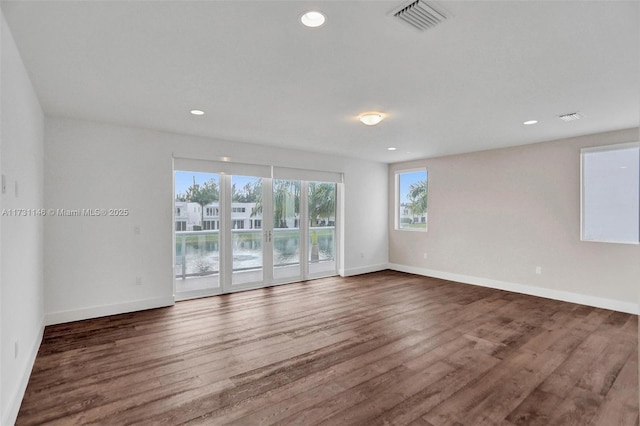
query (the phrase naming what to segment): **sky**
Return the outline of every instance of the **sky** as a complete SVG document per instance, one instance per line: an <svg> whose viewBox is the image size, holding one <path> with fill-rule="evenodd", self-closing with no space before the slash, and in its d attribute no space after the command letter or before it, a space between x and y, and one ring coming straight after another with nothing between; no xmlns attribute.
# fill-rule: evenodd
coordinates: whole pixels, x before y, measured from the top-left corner
<svg viewBox="0 0 640 426"><path fill-rule="evenodd" d="M213 177L216 181L216 183L219 183L219 178L217 174L195 172L191 172L175 171L175 194L185 194L187 190L193 183L193 178L195 177L195 182L201 185L205 182L209 180Z"/></svg>
<svg viewBox="0 0 640 426"><path fill-rule="evenodd" d="M192 172L186 171L175 171L175 194L185 194L187 190L193 183L193 178L195 177L195 182L201 185L205 182L209 181L213 177L218 185L219 183L219 175L211 173ZM247 182L254 182L257 178L253 177L239 176L232 176L232 183L234 183L238 189L243 188Z"/></svg>
<svg viewBox="0 0 640 426"><path fill-rule="evenodd" d="M426 170L418 170L420 171L409 172L405 172L400 174L400 202L402 203L409 202L408 194L410 186L414 183L426 179Z"/></svg>

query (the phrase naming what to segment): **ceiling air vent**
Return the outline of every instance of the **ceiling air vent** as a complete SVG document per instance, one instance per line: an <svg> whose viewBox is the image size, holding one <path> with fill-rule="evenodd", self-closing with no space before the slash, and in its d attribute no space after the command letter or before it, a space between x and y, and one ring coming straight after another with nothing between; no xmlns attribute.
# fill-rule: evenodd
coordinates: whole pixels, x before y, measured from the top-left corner
<svg viewBox="0 0 640 426"><path fill-rule="evenodd" d="M577 112L567 114L559 115L558 117L559 119L566 122L575 121L580 119L584 117L583 116Z"/></svg>
<svg viewBox="0 0 640 426"><path fill-rule="evenodd" d="M406 23L419 30L422 31L432 28L446 20L447 18L444 12L438 9L431 3L421 0L416 0L401 7L394 12L392 12L394 17L398 18Z"/></svg>

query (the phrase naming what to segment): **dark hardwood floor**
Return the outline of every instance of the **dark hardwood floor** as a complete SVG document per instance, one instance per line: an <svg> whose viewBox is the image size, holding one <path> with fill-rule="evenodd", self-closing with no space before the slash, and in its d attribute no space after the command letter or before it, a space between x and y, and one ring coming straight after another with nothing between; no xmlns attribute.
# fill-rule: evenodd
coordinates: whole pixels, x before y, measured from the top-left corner
<svg viewBox="0 0 640 426"><path fill-rule="evenodd" d="M16 424L187 424L372 425L401 424L424 425L638 425L638 343L637 316L627 314L390 271L347 278L331 278L178 303L171 307L47 327Z"/></svg>

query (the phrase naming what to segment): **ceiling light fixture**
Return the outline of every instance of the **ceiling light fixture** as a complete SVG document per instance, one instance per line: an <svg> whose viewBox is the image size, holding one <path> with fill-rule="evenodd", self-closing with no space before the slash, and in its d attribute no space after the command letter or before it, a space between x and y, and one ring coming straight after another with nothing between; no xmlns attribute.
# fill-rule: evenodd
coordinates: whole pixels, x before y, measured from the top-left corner
<svg viewBox="0 0 640 426"><path fill-rule="evenodd" d="M325 15L320 12L316 11L309 11L305 13L300 17L301 23L307 27L312 28L320 27L325 23L326 19Z"/></svg>
<svg viewBox="0 0 640 426"><path fill-rule="evenodd" d="M190 111L190 113L193 115L199 116L204 115L204 111L200 110L198 110L195 109Z"/></svg>
<svg viewBox="0 0 640 426"><path fill-rule="evenodd" d="M363 113L358 117L361 122L366 125L371 126L375 125L381 122L384 118L382 114L378 112L366 112L368 113Z"/></svg>
<svg viewBox="0 0 640 426"><path fill-rule="evenodd" d="M398 149L395 147L388 147L387 150L390 151L394 151Z"/></svg>
<svg viewBox="0 0 640 426"><path fill-rule="evenodd" d="M536 124L539 122L536 120L529 120L522 123L525 125L531 125Z"/></svg>

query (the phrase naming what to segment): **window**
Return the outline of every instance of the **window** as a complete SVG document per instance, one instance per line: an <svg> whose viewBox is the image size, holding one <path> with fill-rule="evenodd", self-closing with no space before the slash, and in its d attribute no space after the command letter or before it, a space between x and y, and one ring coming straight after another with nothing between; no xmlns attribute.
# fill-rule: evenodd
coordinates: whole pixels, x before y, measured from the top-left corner
<svg viewBox="0 0 640 426"><path fill-rule="evenodd" d="M232 229L244 229L244 220L233 220L232 223Z"/></svg>
<svg viewBox="0 0 640 426"><path fill-rule="evenodd" d="M426 231L427 227L427 209L428 187L428 175L426 169L416 169L418 170L397 171L396 176L396 229L401 230L409 230Z"/></svg>
<svg viewBox="0 0 640 426"><path fill-rule="evenodd" d="M186 221L176 221L176 231L186 231Z"/></svg>
<svg viewBox="0 0 640 426"><path fill-rule="evenodd" d="M581 240L586 241L638 244L640 239L640 142L581 149Z"/></svg>
<svg viewBox="0 0 640 426"><path fill-rule="evenodd" d="M336 265L336 241L337 235L335 224L337 197L337 185L333 182L322 182L317 181L308 183L308 219L309 223L308 252L308 266L310 274L322 273L335 271Z"/></svg>
<svg viewBox="0 0 640 426"><path fill-rule="evenodd" d="M210 207L206 207L206 211L205 215L208 216L217 216L218 214L218 208Z"/></svg>
<svg viewBox="0 0 640 426"><path fill-rule="evenodd" d="M215 230L219 229L218 221L210 220L206 220L202 223L204 224L203 227L204 230Z"/></svg>

